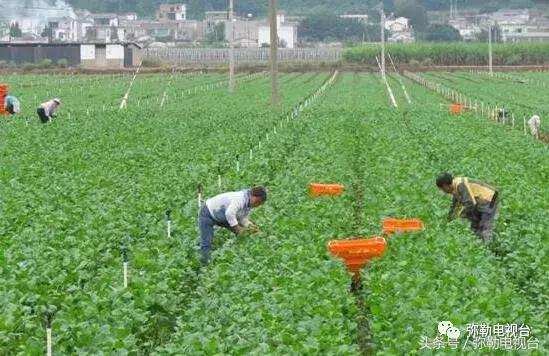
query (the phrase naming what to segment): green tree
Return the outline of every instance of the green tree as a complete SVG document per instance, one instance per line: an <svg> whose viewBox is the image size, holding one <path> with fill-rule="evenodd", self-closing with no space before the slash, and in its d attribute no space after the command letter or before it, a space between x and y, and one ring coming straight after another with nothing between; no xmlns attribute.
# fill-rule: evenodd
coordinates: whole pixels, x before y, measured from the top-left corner
<svg viewBox="0 0 549 356"><path fill-rule="evenodd" d="M492 41L495 43L502 43L503 41L502 35L502 31L500 26L495 26L493 27L492 28ZM487 42L489 41L488 30L483 29L481 32L476 35L476 37L477 41L482 42Z"/></svg>
<svg viewBox="0 0 549 356"><path fill-rule="evenodd" d="M49 25L50 24L46 25L41 33L41 36L47 38L50 42L53 38L53 28Z"/></svg>
<svg viewBox="0 0 549 356"><path fill-rule="evenodd" d="M449 25L441 24L431 24L423 34L423 39L427 41L440 42L446 42L461 41L462 38L458 30L453 27Z"/></svg>
<svg viewBox="0 0 549 356"><path fill-rule="evenodd" d="M397 16L401 16L410 19L410 23L416 32L423 32L428 26L428 21L427 12L425 8L415 0L411 0L402 2L397 5L396 14Z"/></svg>
<svg viewBox="0 0 549 356"><path fill-rule="evenodd" d="M206 36L206 41L212 43L223 42L225 38L225 23L223 22L218 22L213 28Z"/></svg>
<svg viewBox="0 0 549 356"><path fill-rule="evenodd" d="M357 21L350 19L345 19L330 13L319 13L319 14L308 16L299 24L298 30L300 38L307 40L318 41L337 40L362 39L366 29L364 25Z"/></svg>
<svg viewBox="0 0 549 356"><path fill-rule="evenodd" d="M19 24L18 22L14 22L16 23L10 25L10 37L16 37L14 38L22 37L22 31L19 26Z"/></svg>

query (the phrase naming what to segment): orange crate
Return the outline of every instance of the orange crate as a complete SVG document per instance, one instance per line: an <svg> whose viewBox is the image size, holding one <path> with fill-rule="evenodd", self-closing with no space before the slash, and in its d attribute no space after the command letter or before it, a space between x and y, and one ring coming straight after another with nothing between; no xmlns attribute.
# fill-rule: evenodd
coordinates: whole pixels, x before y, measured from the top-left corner
<svg viewBox="0 0 549 356"><path fill-rule="evenodd" d="M449 105L449 113L452 114L456 114L464 112L465 110L464 106L460 104L455 104L455 103Z"/></svg>
<svg viewBox="0 0 549 356"><path fill-rule="evenodd" d="M388 218L383 220L383 225L384 235L389 235L395 232L411 232L420 231L424 229L424 224L422 220L418 219L400 219Z"/></svg>
<svg viewBox="0 0 549 356"><path fill-rule="evenodd" d="M328 249L331 254L344 260L348 270L353 273L355 279L360 278L360 269L373 258L381 256L386 249L386 240L381 237L374 237L374 238L346 240L336 240L328 242Z"/></svg>
<svg viewBox="0 0 549 356"><path fill-rule="evenodd" d="M313 197L324 196L338 196L342 194L344 190L344 186L339 184L326 184L314 183L310 183L310 192Z"/></svg>
<svg viewBox="0 0 549 356"><path fill-rule="evenodd" d="M8 94L9 88L8 84L0 84L0 115L7 115L8 113L5 108L5 98Z"/></svg>

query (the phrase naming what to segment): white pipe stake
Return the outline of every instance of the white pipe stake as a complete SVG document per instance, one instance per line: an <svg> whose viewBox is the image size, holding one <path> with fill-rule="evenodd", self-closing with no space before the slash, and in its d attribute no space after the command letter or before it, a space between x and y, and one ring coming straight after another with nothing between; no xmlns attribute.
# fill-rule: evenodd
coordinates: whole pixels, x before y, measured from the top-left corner
<svg viewBox="0 0 549 356"><path fill-rule="evenodd" d="M124 262L123 265L123 276L124 288L127 288L128 284L128 262Z"/></svg>
<svg viewBox="0 0 549 356"><path fill-rule="evenodd" d="M46 328L47 346L47 356L52 356L52 329L50 328Z"/></svg>
<svg viewBox="0 0 549 356"><path fill-rule="evenodd" d="M201 194L199 191L198 195L198 199L197 197L198 202L198 206L200 209L201 205L202 197L201 198Z"/></svg>
<svg viewBox="0 0 549 356"><path fill-rule="evenodd" d="M221 188L221 175L218 174L218 188Z"/></svg>

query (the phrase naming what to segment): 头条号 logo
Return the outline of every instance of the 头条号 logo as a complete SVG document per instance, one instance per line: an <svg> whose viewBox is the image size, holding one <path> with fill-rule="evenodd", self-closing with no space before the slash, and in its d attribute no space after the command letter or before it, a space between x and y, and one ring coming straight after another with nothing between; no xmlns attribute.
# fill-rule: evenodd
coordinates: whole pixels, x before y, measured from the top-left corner
<svg viewBox="0 0 549 356"><path fill-rule="evenodd" d="M487 349L496 350L518 350L537 349L539 345L539 341L531 335L531 331L529 326L524 324L498 324L490 325L486 323L474 324L476 323L467 324L467 337L460 340L461 332L459 328L455 326L449 321L442 321L438 323L438 335L434 338L429 338L423 335L420 342L420 349L442 349L447 348L456 349L460 347L464 350L468 345L475 350Z"/></svg>

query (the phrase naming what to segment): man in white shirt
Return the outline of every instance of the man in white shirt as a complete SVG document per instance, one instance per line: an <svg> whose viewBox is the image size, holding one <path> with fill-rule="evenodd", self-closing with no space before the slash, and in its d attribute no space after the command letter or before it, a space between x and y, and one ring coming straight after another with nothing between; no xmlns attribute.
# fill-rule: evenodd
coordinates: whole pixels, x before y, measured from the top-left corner
<svg viewBox="0 0 549 356"><path fill-rule="evenodd" d="M539 116L538 115L534 115L529 119L528 124L531 134L531 135L537 139L539 139L541 120Z"/></svg>
<svg viewBox="0 0 549 356"><path fill-rule="evenodd" d="M61 104L60 100L56 98L51 100L50 100L41 104L37 109L37 113L42 122L43 123L47 123L52 121L55 116L55 114Z"/></svg>
<svg viewBox="0 0 549 356"><path fill-rule="evenodd" d="M248 216L252 208L256 208L264 204L267 198L267 193L264 187L257 186L252 188L236 192L229 192L218 195L207 200L202 206L199 213L199 225L201 241L200 247L201 251L201 261L202 265L208 264L209 260L215 225L229 229L237 236L241 235L245 230L257 231L257 227L249 221Z"/></svg>

